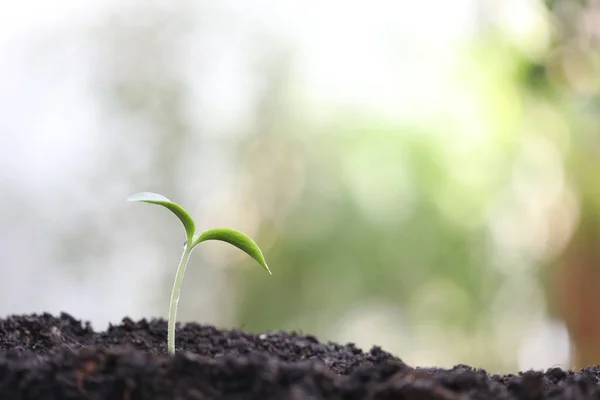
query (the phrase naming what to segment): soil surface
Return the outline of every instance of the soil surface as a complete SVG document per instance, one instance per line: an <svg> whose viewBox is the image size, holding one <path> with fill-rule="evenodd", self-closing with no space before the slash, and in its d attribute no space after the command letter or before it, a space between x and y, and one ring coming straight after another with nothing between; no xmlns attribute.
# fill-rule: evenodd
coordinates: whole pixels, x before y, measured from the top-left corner
<svg viewBox="0 0 600 400"><path fill-rule="evenodd" d="M179 326L176 338L178 352L170 357L166 350L167 323L163 320L149 320L134 321L127 319L103 332L94 332L89 325L63 313L58 317L45 314L37 315L10 316L0 321L0 400L115 399L121 400L236 399L286 399L293 400L344 399L390 400L395 399L481 399L600 399L600 368L591 368L576 372L555 368L542 372L529 371L515 375L492 375L480 370L461 365L448 370L409 367L398 358L376 347L365 353L351 344L320 343L315 337L283 332L251 334L238 330L220 330L215 327L191 323Z"/></svg>

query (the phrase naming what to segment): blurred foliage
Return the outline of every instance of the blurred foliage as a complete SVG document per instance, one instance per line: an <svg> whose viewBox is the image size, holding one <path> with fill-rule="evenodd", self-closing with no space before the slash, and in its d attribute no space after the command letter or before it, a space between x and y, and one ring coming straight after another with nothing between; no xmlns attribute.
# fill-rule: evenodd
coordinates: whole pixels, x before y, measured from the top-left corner
<svg viewBox="0 0 600 400"><path fill-rule="evenodd" d="M554 289L546 290L581 215L595 221L600 210L600 188L593 173L599 168L598 33L600 8L594 3L557 1L536 4L540 28L531 40L510 36L491 10L481 16L482 24L472 41L458 50L454 61L436 67L445 85L429 98L427 109L406 118L385 118L368 111L341 107L319 111L328 116L316 124L297 84L297 68L294 50L282 45L259 60L256 79L264 83L249 125L239 138L217 140L235 164L231 185L237 211L232 211L229 203L207 213L240 215L239 224L256 222L257 240L275 274L268 279L243 258L231 257L232 268L225 270L235 312L229 323L253 331L288 329L314 333L324 340L355 341L362 346L378 344L411 363L445 365L466 363L497 370L514 370L528 364L531 332L551 332L563 316L554 305ZM194 129L186 107L186 83L174 66L181 55L162 36L138 27L130 31L117 23L111 26L105 57L115 62L115 70L107 72L103 96L120 113L144 122L153 140L133 132L135 144L152 149L145 168L131 169L138 177L153 176L150 188L178 199L177 192L193 198L204 196L196 187L188 187L174 176L193 168L194 150L204 145L201 129ZM188 279L201 283L211 273L191 269ZM541 348L541 358L557 349ZM115 155L126 150L116 145ZM162 27L160 13L153 14ZM185 161L177 156L185 150Z"/></svg>
<svg viewBox="0 0 600 400"><path fill-rule="evenodd" d="M243 145L244 169L252 178L245 196L272 208L263 211L263 236L274 241L268 256L276 272L272 281L250 273L239 278L239 319L248 330L301 329L329 337L353 340L343 332L346 316L367 304L386 304L399 326L413 334L396 335L407 343L384 343L410 361L421 326L434 325L439 343L429 345L437 351L453 353L449 363L464 362L500 369L515 369L521 343L515 342L503 349L513 355L505 357L488 349L512 329L516 337L522 336L544 307L539 298L550 267L567 241L579 207L595 215L600 194L594 171L598 171L598 117L596 36L589 32L573 32L569 29L599 9L577 5L577 13L563 11L574 3L566 1L549 7L554 28L551 43L543 52L533 52L505 38L500 30L486 29L467 51L456 78L475 99L473 112L479 115L463 118L433 113L425 120L386 122L355 113L343 114L316 131L285 137L277 130L258 132ZM510 221L506 232L495 232L495 208L509 207L498 218ZM497 304L503 289L508 287L514 300ZM367 318L363 332L374 337L381 326L370 326ZM280 116L263 112L260 118L271 122ZM530 244L511 244L511 234ZM458 328L459 339L445 334ZM528 218L525 209L541 215ZM497 323L513 325L498 331ZM530 282L536 286L520 293ZM540 230L526 225L544 224ZM283 112L294 113L293 105ZM442 355L431 362L442 362Z"/></svg>

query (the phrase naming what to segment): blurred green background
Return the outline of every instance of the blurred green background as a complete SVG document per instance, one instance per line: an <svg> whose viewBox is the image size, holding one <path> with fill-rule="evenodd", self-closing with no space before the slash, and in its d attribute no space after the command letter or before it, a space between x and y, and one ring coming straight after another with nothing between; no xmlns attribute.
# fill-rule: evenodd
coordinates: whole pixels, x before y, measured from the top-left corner
<svg viewBox="0 0 600 400"><path fill-rule="evenodd" d="M278 2L262 0L253 5L240 2L175 2L64 3L47 16L42 2L30 2L31 9L8 9L0 36L0 103L4 109L0 185L3 197L0 264L5 268L0 310L3 314L40 311L66 311L94 323L98 329L127 315L134 317L166 316L171 286L184 235L177 219L161 209L124 203L128 195L145 190L159 192L187 207L202 228L228 225L250 234L261 247L274 274L270 277L242 253L219 243L204 243L193 255L182 291L179 318L257 332L282 329L314 334L324 341L354 342L365 349L377 344L413 365L450 367L461 362L499 372L561 365L568 368L600 363L600 183L595 176L600 167L600 3L593 1L478 0L412 2L372 1Z"/></svg>

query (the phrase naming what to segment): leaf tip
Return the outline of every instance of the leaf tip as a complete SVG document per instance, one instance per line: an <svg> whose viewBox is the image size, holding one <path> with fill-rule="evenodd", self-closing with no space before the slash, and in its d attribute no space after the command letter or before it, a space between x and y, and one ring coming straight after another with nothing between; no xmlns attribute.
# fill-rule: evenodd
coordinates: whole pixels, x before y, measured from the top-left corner
<svg viewBox="0 0 600 400"><path fill-rule="evenodd" d="M138 202L142 201L147 197L147 193L145 192L140 192L129 196L126 200L128 202Z"/></svg>
<svg viewBox="0 0 600 400"><path fill-rule="evenodd" d="M128 197L125 201L132 202L171 202L169 199L162 195L156 193L150 192L139 192Z"/></svg>

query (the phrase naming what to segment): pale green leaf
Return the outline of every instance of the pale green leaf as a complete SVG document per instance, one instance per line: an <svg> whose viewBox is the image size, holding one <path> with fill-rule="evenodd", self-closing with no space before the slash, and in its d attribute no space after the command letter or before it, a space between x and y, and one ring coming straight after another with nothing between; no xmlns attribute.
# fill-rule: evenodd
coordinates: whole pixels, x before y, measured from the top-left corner
<svg viewBox="0 0 600 400"><path fill-rule="evenodd" d="M190 242L195 232L195 225L193 219L183 207L160 194L149 192L143 192L132 195L126 201L133 202L142 202L161 205L165 207L175 214L180 220L184 226L188 242Z"/></svg>
<svg viewBox="0 0 600 400"><path fill-rule="evenodd" d="M260 264L270 275L271 272L258 245L250 238L242 232L229 228L214 228L205 231L195 237L193 241L193 247L204 241L211 240L217 240L226 242L240 249L250 256Z"/></svg>

